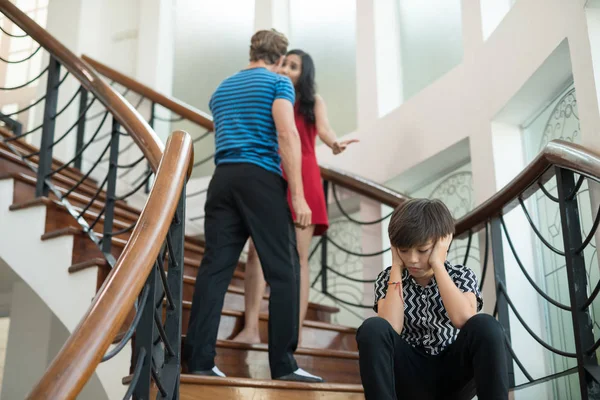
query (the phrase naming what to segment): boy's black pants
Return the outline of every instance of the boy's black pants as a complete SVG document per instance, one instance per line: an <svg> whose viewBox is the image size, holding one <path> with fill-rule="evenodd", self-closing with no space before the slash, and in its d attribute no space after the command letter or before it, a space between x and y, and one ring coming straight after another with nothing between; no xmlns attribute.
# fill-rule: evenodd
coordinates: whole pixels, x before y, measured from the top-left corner
<svg viewBox="0 0 600 400"><path fill-rule="evenodd" d="M272 377L276 378L291 373L298 368L293 355L297 347L299 318L299 259L296 244L295 232L286 196L287 184L282 177L252 164L224 164L217 167L208 189L205 211L205 253L197 276L184 354L190 371L208 370L213 369L217 336L225 294L230 283L241 252L249 236L252 238L261 262L265 278L270 286L268 333L269 343L269 359Z"/></svg>
<svg viewBox="0 0 600 400"><path fill-rule="evenodd" d="M438 355L432 356L415 348L402 339L385 319L378 317L368 318L358 330L357 337L361 378L367 400L458 399L457 395L468 385L476 384L478 400L508 400L508 376L505 337L501 326L491 315L479 314L468 320L459 333L456 340Z"/></svg>

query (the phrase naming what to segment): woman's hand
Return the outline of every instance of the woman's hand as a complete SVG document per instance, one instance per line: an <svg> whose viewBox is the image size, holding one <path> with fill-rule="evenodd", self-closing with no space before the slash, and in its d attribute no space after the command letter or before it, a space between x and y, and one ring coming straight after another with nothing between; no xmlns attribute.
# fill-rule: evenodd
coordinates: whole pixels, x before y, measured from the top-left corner
<svg viewBox="0 0 600 400"><path fill-rule="evenodd" d="M346 150L347 146L353 143L356 143L360 141L357 139L349 139L347 140L337 140L332 144L331 148L334 155L340 154L341 153Z"/></svg>

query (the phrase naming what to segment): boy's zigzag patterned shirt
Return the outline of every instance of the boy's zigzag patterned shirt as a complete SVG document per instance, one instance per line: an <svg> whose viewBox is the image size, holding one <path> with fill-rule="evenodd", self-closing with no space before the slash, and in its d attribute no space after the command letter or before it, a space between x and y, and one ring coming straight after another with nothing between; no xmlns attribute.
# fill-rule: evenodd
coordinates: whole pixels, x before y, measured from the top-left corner
<svg viewBox="0 0 600 400"><path fill-rule="evenodd" d="M405 269L402 278L405 309L404 324L401 337L414 347L421 348L428 354L437 355L455 340L458 334L459 330L453 326L443 304L441 296L435 278L425 287L418 284ZM482 310L483 302L478 286L476 277L472 270L462 265L453 265L446 261L445 266L451 278L459 289L463 292L473 292L477 299L477 311ZM377 313L377 302L386 297L391 267L388 267L378 275L375 284L375 299L373 308Z"/></svg>

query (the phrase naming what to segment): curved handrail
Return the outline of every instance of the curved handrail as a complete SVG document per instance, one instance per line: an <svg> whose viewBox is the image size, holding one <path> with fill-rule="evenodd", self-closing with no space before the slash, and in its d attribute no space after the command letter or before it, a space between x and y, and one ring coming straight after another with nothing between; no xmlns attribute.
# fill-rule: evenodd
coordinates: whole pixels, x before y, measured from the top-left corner
<svg viewBox="0 0 600 400"><path fill-rule="evenodd" d="M69 50L45 30L8 0L0 0L0 11L56 58L69 72L75 76L86 89L94 94L100 102L104 104L109 111L132 137L148 160L152 168L156 172L164 150L164 145L149 125L127 101L109 85L103 81L93 69Z"/></svg>
<svg viewBox="0 0 600 400"><path fill-rule="evenodd" d="M132 233L121 255L80 323L29 395L27 399L70 399L75 398L95 370L133 306L160 251L160 246L147 244L161 243L165 238L178 204L167 200L179 197L187 178L187 171L192 158L192 143L190 135L182 131L175 131L168 140L165 153L159 165L155 181L146 204Z"/></svg>
<svg viewBox="0 0 600 400"><path fill-rule="evenodd" d="M107 78L118 83L128 89L146 97L151 101L166 108L180 116L193 122L201 126L210 131L214 130L213 120L211 116L185 103L171 97L166 96L150 88L106 65L84 54L82 58L99 72ZM339 170L329 166L320 166L321 174L323 178L335 184L371 198L389 206L394 207L406 200L407 197L393 190L362 177Z"/></svg>
<svg viewBox="0 0 600 400"><path fill-rule="evenodd" d="M160 105L193 122L209 130L213 129L212 117L205 113L189 105L174 98L164 95L145 85L86 55L82 55L82 59L85 61L101 74L119 84L149 99L153 102Z"/></svg>
<svg viewBox="0 0 600 400"><path fill-rule="evenodd" d="M551 177L554 173L546 174L550 167L555 166L568 169L574 172L596 180L600 180L600 154L577 144L560 140L550 141L532 162L508 184L487 200L456 222L456 237L463 235L470 231L475 232L483 228L485 223L493 217L509 211L519 204L518 198L525 199L535 192L534 184L540 180L543 182Z"/></svg>

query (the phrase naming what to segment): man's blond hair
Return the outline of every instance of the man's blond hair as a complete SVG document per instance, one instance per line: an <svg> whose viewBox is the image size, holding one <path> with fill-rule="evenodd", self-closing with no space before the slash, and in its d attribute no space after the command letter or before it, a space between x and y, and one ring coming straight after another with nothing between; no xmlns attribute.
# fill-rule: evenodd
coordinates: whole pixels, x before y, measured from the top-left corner
<svg viewBox="0 0 600 400"><path fill-rule="evenodd" d="M261 30L255 33L251 38L250 53L250 62L262 60L271 65L277 63L280 57L286 54L288 45L288 39L281 33L274 29L270 30Z"/></svg>

